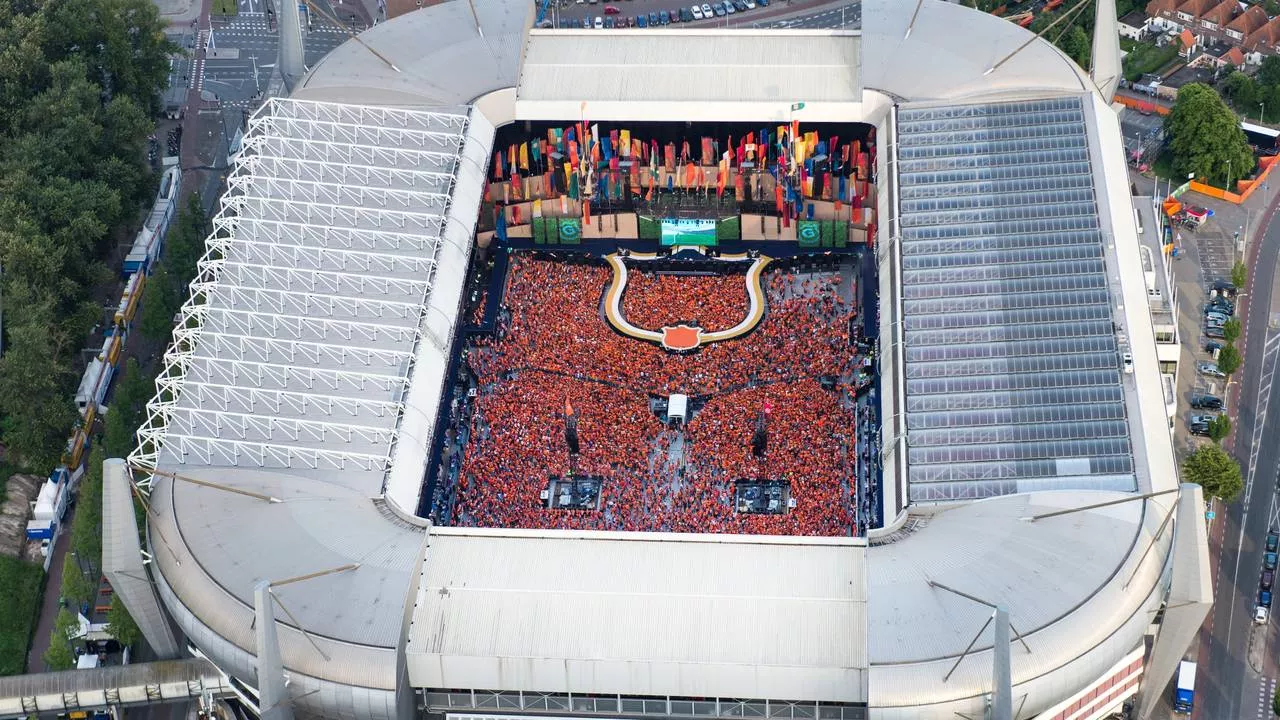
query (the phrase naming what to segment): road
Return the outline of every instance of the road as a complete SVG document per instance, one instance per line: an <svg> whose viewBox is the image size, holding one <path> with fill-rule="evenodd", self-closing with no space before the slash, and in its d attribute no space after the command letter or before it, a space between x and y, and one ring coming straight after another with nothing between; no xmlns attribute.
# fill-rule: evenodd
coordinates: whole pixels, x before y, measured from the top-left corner
<svg viewBox="0 0 1280 720"><path fill-rule="evenodd" d="M1252 613L1257 594L1263 541L1268 528L1275 524L1277 475L1280 470L1280 443L1276 442L1280 428L1275 417L1280 411L1280 383L1269 382L1269 369L1273 367L1280 339L1269 327L1273 304L1280 303L1276 262L1280 248L1280 222L1274 221L1274 199L1263 217L1261 229L1253 235L1250 251L1252 272L1243 307L1247 306L1243 341L1244 381L1231 396L1235 403L1237 420L1233 448L1246 472L1246 489L1242 500L1227 508L1211 533L1211 555L1215 563L1215 605L1203 630L1199 660L1203 670L1197 691L1196 720L1240 719L1261 720L1271 718L1270 701L1280 675L1272 648L1276 647L1277 625L1274 620L1264 628L1252 624Z"/></svg>

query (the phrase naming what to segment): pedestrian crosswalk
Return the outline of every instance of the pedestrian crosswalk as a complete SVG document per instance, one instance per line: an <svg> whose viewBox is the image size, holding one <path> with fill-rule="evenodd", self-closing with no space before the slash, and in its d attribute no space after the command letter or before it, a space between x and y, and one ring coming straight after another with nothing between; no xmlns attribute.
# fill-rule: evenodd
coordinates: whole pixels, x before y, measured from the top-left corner
<svg viewBox="0 0 1280 720"><path fill-rule="evenodd" d="M1258 694L1257 717L1261 720L1268 719L1273 717L1272 704L1277 688L1277 682L1276 678L1263 678L1259 685Z"/></svg>
<svg viewBox="0 0 1280 720"><path fill-rule="evenodd" d="M209 34L209 30L205 29L201 29L198 35L195 46L196 51L188 86L199 91L203 90L205 57L204 50L208 41Z"/></svg>

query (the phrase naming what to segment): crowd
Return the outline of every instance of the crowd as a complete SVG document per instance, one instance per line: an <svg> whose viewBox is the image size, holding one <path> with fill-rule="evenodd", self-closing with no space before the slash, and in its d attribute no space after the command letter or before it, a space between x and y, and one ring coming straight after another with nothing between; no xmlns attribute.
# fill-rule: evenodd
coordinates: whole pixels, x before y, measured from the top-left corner
<svg viewBox="0 0 1280 720"><path fill-rule="evenodd" d="M541 528L842 535L855 533L858 500L856 426L852 390L862 360L848 339L854 309L838 272L800 273L784 269L767 272L768 316L754 332L738 340L710 345L691 355L677 355L613 332L601 315L602 294L611 277L603 266L564 263L521 256L512 261L499 333L474 341L465 356L477 388L460 465L452 522L465 525ZM711 328L732 326L741 319L745 300L741 274L704 282L702 277L678 277L664 290L665 276L640 285L650 294L632 306L650 318L695 319ZM540 496L552 476L597 475L605 478L599 511L549 510ZM734 511L734 480L771 479L788 481L795 507L780 515L752 515ZM706 399L684 429L669 428L652 408L651 400L677 392ZM767 451L761 459L752 455L750 437L767 406ZM576 416L581 452L571 457L563 432L569 407ZM729 283L735 291L730 299L720 297ZM699 317L688 318L689 309L701 309Z"/></svg>
<svg viewBox="0 0 1280 720"><path fill-rule="evenodd" d="M746 279L744 274L704 275L676 275L652 273L629 269L626 288L622 300L622 311L627 320L635 326L654 330L680 323L693 324L709 332L726 330L735 326L747 316L749 306L746 293Z"/></svg>

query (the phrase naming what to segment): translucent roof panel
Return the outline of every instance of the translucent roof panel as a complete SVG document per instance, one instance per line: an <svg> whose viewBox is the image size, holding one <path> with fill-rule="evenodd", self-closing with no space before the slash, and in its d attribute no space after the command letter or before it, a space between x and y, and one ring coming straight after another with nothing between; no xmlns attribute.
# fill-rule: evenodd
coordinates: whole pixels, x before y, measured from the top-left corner
<svg viewBox="0 0 1280 720"><path fill-rule="evenodd" d="M1078 97L1046 100L903 109L898 115L898 172L902 267L909 492L912 501L954 501L1042 489L1103 489L1132 491L1137 487L1119 362L1121 350L1105 270L1104 246L1083 108Z"/></svg>
<svg viewBox="0 0 1280 720"><path fill-rule="evenodd" d="M277 469L332 478L369 495L378 495L389 471L439 264L444 229L469 124L465 115L273 98L251 119L198 274L167 358L137 459L150 467L185 465Z"/></svg>

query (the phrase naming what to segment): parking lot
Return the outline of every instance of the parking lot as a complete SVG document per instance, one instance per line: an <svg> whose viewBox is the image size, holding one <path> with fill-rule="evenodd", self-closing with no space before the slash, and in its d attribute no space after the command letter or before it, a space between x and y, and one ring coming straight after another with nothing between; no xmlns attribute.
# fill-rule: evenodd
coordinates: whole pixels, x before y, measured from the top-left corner
<svg viewBox="0 0 1280 720"><path fill-rule="evenodd" d="M1213 354L1205 349L1208 343L1224 341L1206 336L1204 328L1205 309L1210 289L1216 281L1230 282L1232 268L1235 261L1235 227L1231 227L1232 215L1223 216L1218 211L1199 229L1177 228L1174 246L1180 248L1179 258L1175 260L1174 273L1178 296L1179 335L1183 344L1178 379L1178 412L1175 424L1175 443L1180 453L1189 451L1210 440L1190 434L1190 419L1192 415L1213 415L1218 411L1190 408L1190 399L1193 395L1206 394L1227 400L1227 382L1224 378L1211 377L1199 371L1198 364L1214 361Z"/></svg>

